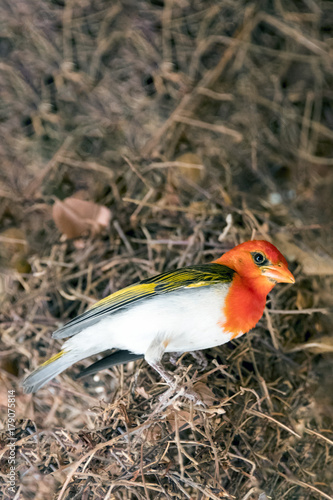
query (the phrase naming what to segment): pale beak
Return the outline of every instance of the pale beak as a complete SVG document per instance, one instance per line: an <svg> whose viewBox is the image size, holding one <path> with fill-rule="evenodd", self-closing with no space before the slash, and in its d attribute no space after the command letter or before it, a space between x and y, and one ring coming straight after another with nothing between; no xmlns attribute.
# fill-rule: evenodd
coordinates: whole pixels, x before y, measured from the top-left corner
<svg viewBox="0 0 333 500"><path fill-rule="evenodd" d="M262 268L262 272L264 276L273 280L280 283L295 283L295 279L293 275L284 264L276 264L278 265L264 266Z"/></svg>

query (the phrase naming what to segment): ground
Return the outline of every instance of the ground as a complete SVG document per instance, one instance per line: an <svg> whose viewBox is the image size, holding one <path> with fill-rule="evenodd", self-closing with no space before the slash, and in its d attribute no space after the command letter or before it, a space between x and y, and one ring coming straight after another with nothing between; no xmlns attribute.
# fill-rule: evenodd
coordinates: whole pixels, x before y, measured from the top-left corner
<svg viewBox="0 0 333 500"><path fill-rule="evenodd" d="M2 449L1 487L7 497L27 499L178 499L300 500L333 498L333 404L331 315L332 304L333 72L333 2L306 0L124 1L5 0L0 7L0 87L1 91L0 126L1 355L0 359L2 442L10 444L11 425L15 424L14 491L9 490L11 448ZM166 356L166 366L205 397L207 408L197 407L182 398L162 409L158 396L167 388L143 360L104 371L97 376L76 381L75 376L91 359L75 365L35 395L24 395L20 383L25 375L59 350L60 342L52 339L51 332L112 291L165 270L213 260L236 244L252 238L267 239L275 243L287 259L296 278L296 285L279 285L271 292L264 316L252 332L221 347L202 351L207 367L187 353L174 366ZM58 227L52 206L69 197L96 203L110 209L110 222L99 225L93 211L84 218L89 229L79 238L66 238L67 213Z"/></svg>

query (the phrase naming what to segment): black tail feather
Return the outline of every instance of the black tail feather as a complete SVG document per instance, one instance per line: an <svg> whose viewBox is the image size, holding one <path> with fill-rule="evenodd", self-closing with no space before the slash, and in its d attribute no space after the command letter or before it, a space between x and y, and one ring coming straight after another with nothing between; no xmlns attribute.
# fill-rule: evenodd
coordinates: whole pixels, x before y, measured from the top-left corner
<svg viewBox="0 0 333 500"><path fill-rule="evenodd" d="M118 350L92 364L86 368L81 371L76 377L76 380L89 375L93 375L102 370L107 369L111 367L144 358L144 354L135 354L127 350Z"/></svg>

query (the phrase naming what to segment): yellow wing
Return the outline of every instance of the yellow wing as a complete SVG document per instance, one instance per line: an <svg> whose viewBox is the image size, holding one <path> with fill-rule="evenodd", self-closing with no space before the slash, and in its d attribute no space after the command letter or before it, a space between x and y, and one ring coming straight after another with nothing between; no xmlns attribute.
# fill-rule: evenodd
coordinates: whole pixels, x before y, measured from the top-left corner
<svg viewBox="0 0 333 500"><path fill-rule="evenodd" d="M143 300L147 300L152 297L182 289L198 287L209 286L220 283L231 283L234 271L226 266L212 263L187 267L155 276L120 290L103 299L95 304L88 310L68 323L53 334L53 338L61 338L73 336L81 330L90 326L107 316Z"/></svg>

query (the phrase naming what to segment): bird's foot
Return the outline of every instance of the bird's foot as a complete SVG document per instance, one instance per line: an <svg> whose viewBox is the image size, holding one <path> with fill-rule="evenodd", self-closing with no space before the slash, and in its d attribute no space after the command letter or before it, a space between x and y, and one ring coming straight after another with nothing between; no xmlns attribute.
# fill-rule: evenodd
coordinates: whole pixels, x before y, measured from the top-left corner
<svg viewBox="0 0 333 500"><path fill-rule="evenodd" d="M186 388L185 386L181 386L183 387L180 387L179 395L184 397L188 399L194 403L194 404L199 405L205 407L206 405L199 394L199 393L192 389Z"/></svg>
<svg viewBox="0 0 333 500"><path fill-rule="evenodd" d="M197 392L192 389L188 388L184 385L180 385L176 383L171 384L169 389L159 397L161 404L167 406L171 404L180 397L184 397L191 401L196 405L200 405L204 407L206 406L201 397Z"/></svg>
<svg viewBox="0 0 333 500"><path fill-rule="evenodd" d="M201 371L206 369L208 365L208 362L205 356L202 352L203 351L190 351L189 353L194 359L199 366ZM183 353L173 352L175 353L170 353L169 358L170 363L174 365L174 366L178 366L179 362L179 358L183 355Z"/></svg>
<svg viewBox="0 0 333 500"><path fill-rule="evenodd" d="M174 377L164 369L160 362L150 362L149 363L160 375L167 383L170 387L160 398L162 406L167 406L171 404L180 397L184 397L194 402L194 404L206 406L199 394L192 389L188 389L185 385L181 384L179 377Z"/></svg>

